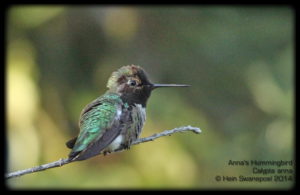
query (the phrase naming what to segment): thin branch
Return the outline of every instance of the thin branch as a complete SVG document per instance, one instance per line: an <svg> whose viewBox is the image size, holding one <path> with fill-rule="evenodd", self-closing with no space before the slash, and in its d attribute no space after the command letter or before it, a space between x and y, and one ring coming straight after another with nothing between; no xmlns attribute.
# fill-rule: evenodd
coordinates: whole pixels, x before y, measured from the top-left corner
<svg viewBox="0 0 300 195"><path fill-rule="evenodd" d="M62 166L70 163L73 162L72 159L67 158L65 159L61 159L57 161L34 167L27 169L22 170L9 173L5 175L6 179L9 179L15 177L21 176L23 175L32 173L56 167L60 167ZM140 138L133 142L132 145L136 145L141 143L146 142L152 141L160 137L161 137L173 134L173 133L189 131L193 131L193 132L198 134L202 132L201 131L200 128L189 126L185 126L181 127L175 128L171 130L166 130L160 133L153 134L153 135L148 137L142 138ZM117 150L113 152L119 152L124 150L122 149L121 150Z"/></svg>
<svg viewBox="0 0 300 195"><path fill-rule="evenodd" d="M62 166L71 162L72 162L71 159L67 158L68 159L60 159L60 160L49 163L42 165L26 169L6 174L6 179L9 179L15 177L21 176L27 174L28 174L36 172L41 171L52 168Z"/></svg>
<svg viewBox="0 0 300 195"><path fill-rule="evenodd" d="M200 128L189 126L183 126L185 127L181 127L175 128L171 130L166 130L160 133L152 134L154 135L144 138L142 138L138 139L132 143L132 145L136 145L141 143L143 142L147 142L152 141L160 137L166 136L170 135L174 133L188 131L192 131L197 134L201 133L201 132Z"/></svg>

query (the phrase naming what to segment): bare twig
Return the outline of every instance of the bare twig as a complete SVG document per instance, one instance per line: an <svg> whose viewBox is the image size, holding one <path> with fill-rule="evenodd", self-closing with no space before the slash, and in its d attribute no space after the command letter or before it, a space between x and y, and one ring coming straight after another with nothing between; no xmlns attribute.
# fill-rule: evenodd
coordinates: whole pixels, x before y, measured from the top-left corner
<svg viewBox="0 0 300 195"><path fill-rule="evenodd" d="M27 169L22 170L9 173L5 175L6 179L7 179L24 175L36 172L41 171L52 168L57 167L59 167L70 163L73 162L72 159L67 158L65 159L61 159L57 161L34 167ZM193 131L195 133L201 133L201 132L200 128L189 126L185 126L181 127L175 128L171 130L166 130L160 133L153 134L152 136L147 137L138 139L132 143L132 145L136 145L145 142L152 141L160 137L170 135L174 133L181 132L189 131ZM119 152L124 150L122 149L121 150L117 150L114 152Z"/></svg>
<svg viewBox="0 0 300 195"><path fill-rule="evenodd" d="M6 179L12 178L14 177L21 176L27 174L36 172L41 171L52 168L62 166L71 162L72 162L71 160L67 158L68 159L60 159L60 160L49 163L42 165L26 169L6 174Z"/></svg>

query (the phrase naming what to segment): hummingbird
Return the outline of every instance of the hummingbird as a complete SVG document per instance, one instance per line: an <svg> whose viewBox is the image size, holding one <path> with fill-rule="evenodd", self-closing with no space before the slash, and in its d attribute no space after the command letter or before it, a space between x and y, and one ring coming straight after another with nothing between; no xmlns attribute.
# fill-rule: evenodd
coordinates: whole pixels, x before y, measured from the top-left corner
<svg viewBox="0 0 300 195"><path fill-rule="evenodd" d="M112 73L107 83L108 90L104 94L93 101L84 108L80 114L79 125L80 131L78 135L66 143L66 146L72 150L69 154L69 159L73 161L78 161L87 159L103 153L105 155L114 151L124 149L129 149L131 144L139 137L146 119L146 105L151 93L155 89L165 87L187 87L190 85L178 84L155 84L150 81L145 71L140 66L132 65L124 66Z"/></svg>

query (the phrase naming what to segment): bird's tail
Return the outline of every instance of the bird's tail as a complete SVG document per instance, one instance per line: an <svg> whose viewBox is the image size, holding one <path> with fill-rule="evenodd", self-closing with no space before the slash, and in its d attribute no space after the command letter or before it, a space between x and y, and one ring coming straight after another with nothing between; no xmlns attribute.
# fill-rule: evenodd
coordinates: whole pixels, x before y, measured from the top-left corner
<svg viewBox="0 0 300 195"><path fill-rule="evenodd" d="M66 146L71 149L73 148L76 142L77 138L78 137L75 137L73 138L67 142L66 141Z"/></svg>

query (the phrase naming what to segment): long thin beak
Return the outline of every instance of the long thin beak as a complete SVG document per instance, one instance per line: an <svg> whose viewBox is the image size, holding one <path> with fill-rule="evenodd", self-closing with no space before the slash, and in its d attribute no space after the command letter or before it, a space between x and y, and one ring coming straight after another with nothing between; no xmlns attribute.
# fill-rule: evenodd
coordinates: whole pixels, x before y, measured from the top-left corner
<svg viewBox="0 0 300 195"><path fill-rule="evenodd" d="M164 87L188 87L191 85L179 84L153 84L152 87L154 89Z"/></svg>

